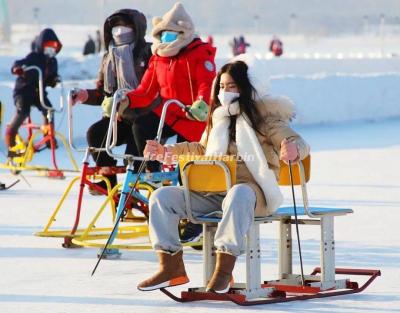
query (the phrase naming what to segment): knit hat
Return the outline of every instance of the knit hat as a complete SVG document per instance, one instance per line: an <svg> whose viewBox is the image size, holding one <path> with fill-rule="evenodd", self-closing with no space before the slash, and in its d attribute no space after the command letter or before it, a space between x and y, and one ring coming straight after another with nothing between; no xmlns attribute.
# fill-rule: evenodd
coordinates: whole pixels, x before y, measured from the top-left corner
<svg viewBox="0 0 400 313"><path fill-rule="evenodd" d="M180 50L192 42L195 37L195 33L193 21L184 8L182 4L178 2L174 5L172 9L165 13L163 17L155 17L152 21L153 26L152 35L154 39L152 50L153 54L157 54L165 57L177 55ZM160 39L162 31L173 31L178 32L178 37L175 41L168 43L161 43Z"/></svg>

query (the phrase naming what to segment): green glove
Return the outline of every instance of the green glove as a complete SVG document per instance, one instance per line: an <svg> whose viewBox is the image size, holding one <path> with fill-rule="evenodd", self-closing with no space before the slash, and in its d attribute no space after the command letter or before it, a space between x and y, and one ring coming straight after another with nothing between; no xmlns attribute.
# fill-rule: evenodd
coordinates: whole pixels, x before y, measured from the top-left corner
<svg viewBox="0 0 400 313"><path fill-rule="evenodd" d="M189 109L189 113L198 121L204 122L207 118L209 109L207 104L205 101L201 100L196 100Z"/></svg>
<svg viewBox="0 0 400 313"><path fill-rule="evenodd" d="M111 115L112 106L113 102L113 97L104 97L103 101L101 105L103 112L103 116L109 118Z"/></svg>

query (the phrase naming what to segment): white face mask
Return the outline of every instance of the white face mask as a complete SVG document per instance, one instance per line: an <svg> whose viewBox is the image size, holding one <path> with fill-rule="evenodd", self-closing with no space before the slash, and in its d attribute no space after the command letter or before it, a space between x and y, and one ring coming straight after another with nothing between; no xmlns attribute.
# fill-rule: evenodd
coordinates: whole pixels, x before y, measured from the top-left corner
<svg viewBox="0 0 400 313"><path fill-rule="evenodd" d="M50 57L50 58L55 56L56 54L56 49L53 47L44 47L43 52L46 56Z"/></svg>
<svg viewBox="0 0 400 313"><path fill-rule="evenodd" d="M133 32L133 29L129 27L123 26L116 26L112 28L111 32L113 37L116 36L118 36L122 34L125 34Z"/></svg>
<svg viewBox="0 0 400 313"><path fill-rule="evenodd" d="M234 99L239 97L240 95L239 93L235 92L230 92L222 90L220 90L218 96L218 98L222 106L227 106L231 104Z"/></svg>

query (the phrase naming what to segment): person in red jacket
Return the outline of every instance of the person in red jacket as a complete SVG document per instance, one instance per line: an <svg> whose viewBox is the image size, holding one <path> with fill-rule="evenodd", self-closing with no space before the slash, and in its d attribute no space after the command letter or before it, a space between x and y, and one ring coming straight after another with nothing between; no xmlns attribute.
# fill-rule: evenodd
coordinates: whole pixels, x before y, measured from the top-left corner
<svg viewBox="0 0 400 313"><path fill-rule="evenodd" d="M162 17L153 18L153 27L152 34L153 40L152 49L153 55L149 61L149 65L138 87L127 93L127 100L121 102L119 108L119 114L123 112L125 107L136 108L144 108L149 106L156 96L161 95L163 103L152 110L159 117L162 111L163 105L168 99L176 99L188 106L194 104L199 105L199 100L210 104L210 98L212 83L216 75L215 58L216 49L209 44L201 41L195 33L193 22L181 3L177 3ZM199 141L204 130L206 124L191 118L177 106L170 106L166 115L166 130L171 130L178 135L177 142L188 141ZM200 237L202 230L202 224L186 223L186 225L180 238L182 243L196 241ZM152 121L153 125L159 123L159 119Z"/></svg>
<svg viewBox="0 0 400 313"><path fill-rule="evenodd" d="M195 34L194 25L181 3L177 3L162 17L153 18L153 28L152 32L153 40L152 49L153 55L149 61L149 65L138 87L126 94L130 108L143 108L149 106L156 96L160 95L163 101L171 99L177 99L189 107L198 100L209 103L212 83L216 74L214 61L216 49L209 44L201 41ZM165 123L175 131L178 136L178 141L198 141L205 128L205 123L190 119L178 106L171 106L167 113ZM153 110L159 116L161 115L163 104ZM125 108L128 104L126 100L120 107Z"/></svg>

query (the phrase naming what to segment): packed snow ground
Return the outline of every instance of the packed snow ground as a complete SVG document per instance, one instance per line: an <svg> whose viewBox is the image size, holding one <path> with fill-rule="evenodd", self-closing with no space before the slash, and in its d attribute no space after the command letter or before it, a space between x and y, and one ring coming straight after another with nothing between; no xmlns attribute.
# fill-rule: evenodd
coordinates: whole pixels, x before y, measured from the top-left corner
<svg viewBox="0 0 400 313"><path fill-rule="evenodd" d="M24 174L31 187L22 181L12 189L0 192L0 265L2 278L0 282L0 308L2 313L84 312L97 313L122 312L218 312L222 309L231 312L267 310L274 312L400 312L400 271L398 267L400 260L400 252L398 224L400 199L400 186L398 182L399 164L396 160L400 152L400 140L394 134L400 133L400 119L379 123L366 123L325 127L301 127L296 128L312 146L312 177L308 187L312 205L351 207L354 211L353 215L336 218L335 230L336 244L336 263L337 267L380 269L383 275L361 294L244 309L230 303L211 302L199 302L187 304L177 304L157 291L144 293L136 290L136 284L158 269L153 251L124 251L121 260L103 260L93 278L90 274L96 262L96 249L88 248L66 250L61 247L61 239L34 237L32 233L42 230L72 176L68 175L67 180L52 180L29 173ZM263 278L277 278L277 225L263 225L261 231ZM315 227L300 227L305 271L309 272L318 265L319 253L319 234ZM186 267L191 280L187 286L175 288L175 292L200 284L202 267L201 254L189 248L185 248ZM76 194L75 190L57 221L59 227L71 227L75 212ZM84 196L83 227L98 208L102 197ZM243 280L245 265L241 256L234 271L236 281ZM16 177L3 172L0 180L9 183ZM285 189L285 202L290 204L290 194ZM297 253L294 254L295 269L298 270ZM63 153L59 151L64 164Z"/></svg>

